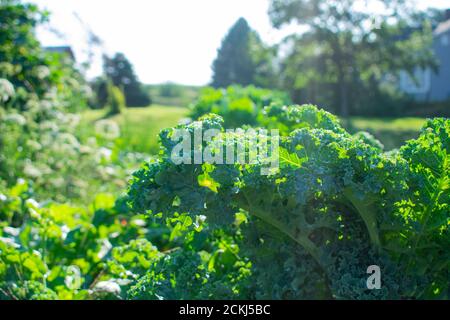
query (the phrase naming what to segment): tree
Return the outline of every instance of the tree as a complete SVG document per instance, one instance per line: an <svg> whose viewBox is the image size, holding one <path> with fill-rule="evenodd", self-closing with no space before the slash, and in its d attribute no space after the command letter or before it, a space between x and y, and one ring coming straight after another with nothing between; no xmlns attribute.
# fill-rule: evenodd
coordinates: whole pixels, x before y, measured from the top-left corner
<svg viewBox="0 0 450 320"><path fill-rule="evenodd" d="M145 91L134 72L133 67L129 60L121 53L117 53L111 58L105 55L104 58L104 74L112 81L114 85L122 89L125 96L127 106L132 107L146 106L150 104L151 100L148 92Z"/></svg>
<svg viewBox="0 0 450 320"><path fill-rule="evenodd" d="M233 84L240 84L244 86L252 84L259 86L266 87L272 86L275 77L272 63L274 51L273 48L269 48L264 45L256 32L252 30L244 18L240 18L232 27L223 40L216 59L213 63L213 78L212 85L215 87L226 87Z"/></svg>
<svg viewBox="0 0 450 320"><path fill-rule="evenodd" d="M112 81L104 76L100 76L93 80L91 84L92 89L95 94L95 100L92 104L93 109L94 108L103 108L107 105L110 93L109 87L113 85L109 83Z"/></svg>
<svg viewBox="0 0 450 320"><path fill-rule="evenodd" d="M295 23L304 27L306 31L288 38L293 48L283 64L283 82L290 89L295 99L329 106L343 116L349 115L350 111L368 106L378 97L383 97L383 86L387 75L394 75L404 69L412 74L415 68L433 66L433 55L431 49L432 34L430 26L419 25L414 18L415 14L413 6L407 6L405 1L375 0L369 2L373 7L367 8L362 0L325 1L315 0L272 0L269 13L273 26L279 28L286 24ZM377 7L384 8L376 11L371 9Z"/></svg>

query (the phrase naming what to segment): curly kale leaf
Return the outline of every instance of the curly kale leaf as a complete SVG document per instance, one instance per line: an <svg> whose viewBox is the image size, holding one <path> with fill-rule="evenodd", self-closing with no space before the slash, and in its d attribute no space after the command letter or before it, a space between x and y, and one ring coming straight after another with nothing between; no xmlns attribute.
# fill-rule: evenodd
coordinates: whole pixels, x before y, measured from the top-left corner
<svg viewBox="0 0 450 320"><path fill-rule="evenodd" d="M383 153L380 146L361 135L353 136L345 131L334 116L313 106L280 107L275 104L266 109L266 124L282 130L280 145L280 167L269 175L261 175L261 170L265 164L264 157L257 156L252 163L188 165L176 165L169 159L171 128L161 134L163 149L159 160L148 165L136 174L129 191L130 202L134 210L168 218L186 214L193 220L205 215L207 227L200 232L210 233L217 229L228 230L229 225L236 225L235 233L243 235L238 242L245 257L250 259L252 272L248 297L301 299L305 298L386 299L421 297L444 297L448 289L448 266L449 176L448 172L449 120L436 119L428 123L417 140L411 141L397 153ZM180 128L191 130L202 126L219 128L219 136L203 145L225 152L230 137L234 137L248 156L249 148L243 145L241 134L221 131L219 118L208 116L200 121ZM367 290L365 268L373 264L379 264L383 273L385 289L377 292ZM192 256L194 263L186 274L199 274L201 280L210 276L197 256ZM184 283L191 288L213 282L197 282L181 277L177 283ZM167 296L176 296L176 291L166 283ZM163 274L159 271L145 280Z"/></svg>

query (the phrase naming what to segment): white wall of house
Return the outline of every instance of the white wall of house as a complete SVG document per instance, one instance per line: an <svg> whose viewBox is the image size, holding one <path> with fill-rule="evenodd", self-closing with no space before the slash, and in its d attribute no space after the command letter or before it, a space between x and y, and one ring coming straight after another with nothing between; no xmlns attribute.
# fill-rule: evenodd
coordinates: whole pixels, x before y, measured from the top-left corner
<svg viewBox="0 0 450 320"><path fill-rule="evenodd" d="M406 72L400 72L399 79L399 89L403 92L411 96L418 101L434 102L445 101L450 101L450 20L447 20L439 25L434 32L433 49L434 53L439 65L437 73L430 69L423 69L417 68L412 75Z"/></svg>

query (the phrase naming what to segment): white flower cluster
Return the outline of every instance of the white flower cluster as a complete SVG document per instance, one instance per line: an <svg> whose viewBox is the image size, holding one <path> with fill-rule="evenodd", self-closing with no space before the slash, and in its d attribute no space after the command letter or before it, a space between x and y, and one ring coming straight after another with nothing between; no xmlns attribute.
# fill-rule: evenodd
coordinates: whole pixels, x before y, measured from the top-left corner
<svg viewBox="0 0 450 320"><path fill-rule="evenodd" d="M22 126L26 124L26 118L20 114L16 113L11 113L4 116L3 119L5 122L6 123L10 123L15 125Z"/></svg>
<svg viewBox="0 0 450 320"><path fill-rule="evenodd" d="M103 138L108 140L112 140L116 139L120 137L120 129L118 125L118 124L113 121L109 120L101 120L95 123L95 131L97 135Z"/></svg>
<svg viewBox="0 0 450 320"><path fill-rule="evenodd" d="M15 95L15 93L14 86L6 79L0 78L0 102L5 102Z"/></svg>
<svg viewBox="0 0 450 320"><path fill-rule="evenodd" d="M47 66L43 65L41 66L39 66L34 69L35 73L38 78L42 80L45 79L50 76L50 70Z"/></svg>

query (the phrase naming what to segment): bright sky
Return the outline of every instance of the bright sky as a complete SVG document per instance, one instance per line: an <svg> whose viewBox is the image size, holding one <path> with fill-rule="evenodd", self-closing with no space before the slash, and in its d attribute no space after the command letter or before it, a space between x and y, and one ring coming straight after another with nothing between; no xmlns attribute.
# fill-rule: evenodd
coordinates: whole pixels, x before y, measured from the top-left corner
<svg viewBox="0 0 450 320"><path fill-rule="evenodd" d="M257 31L265 42L274 44L295 29L276 30L271 27L268 15L269 0L110 0L106 1L94 0L31 0L52 13L50 26L65 36L60 38L45 30L39 30L39 37L45 46L56 45L70 45L74 50L78 61L86 60L86 33L74 14L75 12L91 30L103 40L107 53L123 52L132 62L141 81L145 83L160 83L169 81L183 84L204 85L211 80L211 66L224 35L239 17L244 17L253 29ZM450 8L450 0L418 0L421 7L432 6L442 8ZM89 76L98 75L101 71L101 63L98 55L96 62L89 72Z"/></svg>

